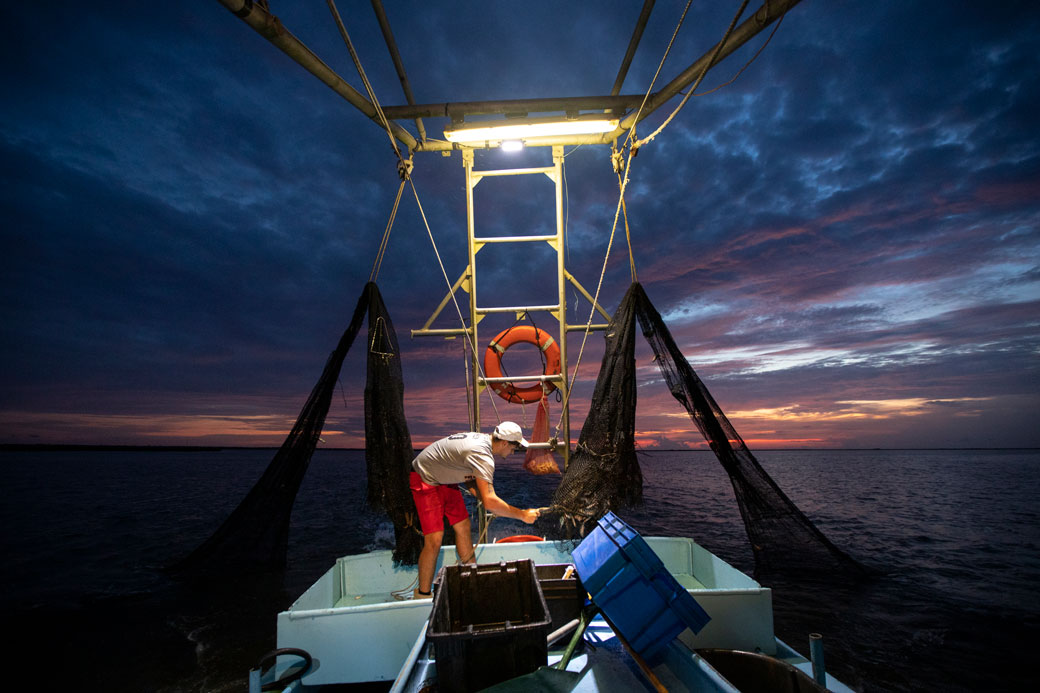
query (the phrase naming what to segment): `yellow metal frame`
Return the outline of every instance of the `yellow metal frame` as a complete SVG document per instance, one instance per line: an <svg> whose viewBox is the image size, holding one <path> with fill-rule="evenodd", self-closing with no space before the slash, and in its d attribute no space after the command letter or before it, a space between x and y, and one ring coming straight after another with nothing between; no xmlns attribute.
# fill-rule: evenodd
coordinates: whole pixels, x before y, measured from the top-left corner
<svg viewBox="0 0 1040 693"><path fill-rule="evenodd" d="M436 336L451 337L466 335L472 338L470 378L468 385L471 405L470 424L473 430L480 431L482 422L480 396L489 383L528 380L551 381L561 390L565 402L569 401L568 332L587 329L605 330L606 323L589 325L569 325L567 321L566 287L569 282L594 305L597 311L609 322L610 316L565 267L565 232L563 204L563 173L564 159L563 146L552 146L552 166L542 167L487 170L474 170L474 149L465 148L461 151L466 181L466 200L468 265L421 329L411 331L412 336ZM558 342L561 355L561 374L553 376L534 374L487 379L482 373L479 324L486 315L494 313L522 313L535 311L549 312L559 323ZM477 292L477 255L485 245L499 243L525 243L546 241L556 253L557 303L550 305L498 306L479 304ZM555 201L555 233L546 235L478 237L475 228L473 191L484 178L544 174L554 183ZM460 288L468 293L469 319L468 326L451 329L433 329L432 324ZM565 468L569 464L571 432L569 406L561 412L560 437L556 444L563 455Z"/></svg>
<svg viewBox="0 0 1040 693"><path fill-rule="evenodd" d="M472 352L471 389L473 405L471 414L474 430L481 430L480 394L489 382L481 373L479 321L487 314L507 312L548 311L559 321L559 343L561 355L561 374L557 376L514 376L512 380L550 379L561 391L566 399L568 383L567 338L564 252L563 193L563 146L553 146L553 165L548 167L505 169L478 171L474 169L473 149L464 149L462 153L466 179L467 225L467 237L470 278L470 324L476 349ZM548 306L481 306L478 302L477 289L477 254L484 245L491 243L522 243L527 242L547 242L557 254L556 270L558 293L558 303ZM484 178L544 174L555 184L556 233L552 235L479 238L475 235L473 190ZM568 408L564 408L561 421L562 447L565 465L569 462L570 420Z"/></svg>

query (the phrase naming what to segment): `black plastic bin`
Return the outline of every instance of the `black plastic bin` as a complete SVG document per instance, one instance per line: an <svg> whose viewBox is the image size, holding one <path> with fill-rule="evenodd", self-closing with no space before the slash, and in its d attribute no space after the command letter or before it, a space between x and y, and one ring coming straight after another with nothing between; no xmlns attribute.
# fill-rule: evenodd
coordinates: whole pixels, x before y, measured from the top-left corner
<svg viewBox="0 0 1040 693"><path fill-rule="evenodd" d="M533 671L547 663L547 636L550 632L551 620L532 560L522 560L483 565L447 566L440 571L426 638L433 644L439 691L475 691Z"/></svg>
<svg viewBox="0 0 1040 693"><path fill-rule="evenodd" d="M572 564L541 564L536 566L538 581L547 605L552 622L550 632L554 631L573 620L578 618L586 599L586 592ZM570 577L563 579L569 568L571 573Z"/></svg>

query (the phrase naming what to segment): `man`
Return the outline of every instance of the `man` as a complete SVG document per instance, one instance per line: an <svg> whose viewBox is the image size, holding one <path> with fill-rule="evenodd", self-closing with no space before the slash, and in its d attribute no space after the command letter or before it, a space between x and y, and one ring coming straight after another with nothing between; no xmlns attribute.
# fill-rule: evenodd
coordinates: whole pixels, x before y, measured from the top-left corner
<svg viewBox="0 0 1040 693"><path fill-rule="evenodd" d="M506 420L498 425L491 435L473 432L454 434L431 444L414 459L409 481L424 537L424 543L418 562L419 578L414 598L431 598L432 580L443 537L443 518L447 518L455 533L457 554L462 563L471 563L474 557L469 515L457 484L464 483L481 501L488 512L498 516L517 519L531 525L539 516L539 510L515 508L498 497L493 488L495 465L494 456L506 457L512 452L528 445L518 424Z"/></svg>

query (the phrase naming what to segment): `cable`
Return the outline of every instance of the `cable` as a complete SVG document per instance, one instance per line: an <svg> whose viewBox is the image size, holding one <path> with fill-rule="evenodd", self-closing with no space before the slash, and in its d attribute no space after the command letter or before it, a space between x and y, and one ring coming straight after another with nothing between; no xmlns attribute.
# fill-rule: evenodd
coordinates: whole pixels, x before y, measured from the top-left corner
<svg viewBox="0 0 1040 693"><path fill-rule="evenodd" d="M402 179L401 190L406 182L410 184L444 278L447 284L461 324L465 327L465 322L459 307L438 250L416 189L410 177L411 159L405 160L401 154L387 119L371 86L333 0L326 1L368 94L387 133L399 161L398 169ZM400 195L400 191L378 255L377 266L373 268L373 274L378 273L378 266L381 262L390 228L398 206ZM472 335L468 334L467 338L475 356L477 347L472 341ZM491 402L497 418L502 420L492 397ZM475 357L474 362L480 371L481 377L485 377L479 362Z"/></svg>
<svg viewBox="0 0 1040 693"><path fill-rule="evenodd" d="M576 380L584 350L591 327L617 227L618 218L623 208L625 210L626 234L628 233L627 214L624 203L624 192L627 187L632 154L639 148L634 145L629 146L628 160L622 165L625 174L620 183L620 193L610 237L596 291L594 295L576 364L572 372L572 377L563 398L560 421L556 426L557 438L563 421L563 413L567 408L573 385ZM636 123L652 92L654 84L661 72L693 0L688 0L685 6L652 80L647 89L636 115ZM632 127L622 145L622 149L633 139L636 126ZM635 276L634 262L629 241L630 257L630 272ZM615 155L620 156L615 150Z"/></svg>
<svg viewBox="0 0 1040 693"><path fill-rule="evenodd" d="M371 271L369 281L374 282L378 276L388 243L389 237L394 223L405 184L407 180L402 178L387 224L386 228Z"/></svg>
<svg viewBox="0 0 1040 693"><path fill-rule="evenodd" d="M627 244L628 246L631 280L634 284L637 280L637 277L632 246L630 229L627 214L627 207L625 203L622 189L621 203L624 220ZM619 189L621 189L622 183L622 179L619 172L618 174Z"/></svg>
<svg viewBox="0 0 1040 693"><path fill-rule="evenodd" d="M407 587L397 590L392 590L390 594L396 601L403 601L410 600L415 589L418 585L418 574Z"/></svg>
<svg viewBox="0 0 1040 693"><path fill-rule="evenodd" d="M402 156L389 122L369 81L343 21L333 0L327 0L327 4L370 99L373 106L390 140L391 145L398 159L398 173L402 181L397 194L370 276L370 281L374 281L378 275L396 215L404 185L410 179L413 163L411 155L406 159Z"/></svg>
<svg viewBox="0 0 1040 693"><path fill-rule="evenodd" d="M413 181L409 181L425 227L444 279L448 287L451 298L461 324L464 329L466 324L452 288L451 280L449 279L426 216ZM467 342L474 355L474 363L481 377L486 377L481 364L475 356L478 352L471 333L467 329L465 333ZM496 416L500 422L501 418L493 396L490 400Z"/></svg>
<svg viewBox="0 0 1040 693"><path fill-rule="evenodd" d="M761 54L772 39L779 28L786 14L785 12L777 21L772 31L767 39L751 58L736 72L732 78L725 82L720 84L713 88L703 92L694 93L693 96L703 96L711 94L733 83Z"/></svg>
<svg viewBox="0 0 1040 693"><path fill-rule="evenodd" d="M684 97L680 103L666 119L650 136L636 141L631 144L631 150L637 150L654 139L670 122L683 107L694 93L708 71L715 63L723 47L728 40L740 17L748 4L749 0L743 0L722 39L716 46L711 58L705 65L695 83ZM635 128L631 129L634 133Z"/></svg>
<svg viewBox="0 0 1040 693"><path fill-rule="evenodd" d="M555 428L555 434L558 439L563 420L563 413L567 410L574 383L577 377L587 339L591 331L591 327L603 282L615 235L625 187L628 181L627 166L626 167L626 175L623 182L611 232L596 290L591 304L589 317L586 324L577 360L561 406L561 417Z"/></svg>
<svg viewBox="0 0 1040 693"><path fill-rule="evenodd" d="M634 138L635 129L639 121L639 117L651 94L655 83L664 65L693 0L688 0L666 49L663 55L656 72L649 85L638 110L632 127L628 133L622 145L622 150Z"/></svg>
<svg viewBox="0 0 1040 693"><path fill-rule="evenodd" d="M591 326L602 285L616 230L619 216L623 210L630 255L630 271L634 281L636 276L631 244L624 194L630 179L629 175L632 156L637 152L639 147L653 139L685 104L689 97L700 83L707 71L714 63L718 55L749 1L744 0L733 19L725 35L716 47L715 53L698 78L696 83L674 112L669 117L652 135L645 139L632 142L628 148L628 156L621 168L624 172L624 176L618 171L620 192L613 225L599 280L577 360L570 383L564 396L563 409L567 407ZM688 0L652 81L637 112L636 121L652 91L654 83L661 71L691 4ZM622 156L615 150L614 157L616 170ZM635 130L634 125L626 138L626 144L633 138ZM562 425L562 414L556 429L557 436Z"/></svg>
<svg viewBox="0 0 1040 693"><path fill-rule="evenodd" d="M486 515L487 520L486 521L483 529L478 536L477 546L478 545L486 543L487 536L491 523L496 516L488 512ZM476 549L474 552L474 559L476 554Z"/></svg>
<svg viewBox="0 0 1040 693"><path fill-rule="evenodd" d="M343 22L333 0L327 0L327 4L342 36L371 101L390 139L392 146L400 161L405 159L401 154L389 123L369 82Z"/></svg>
<svg viewBox="0 0 1040 693"><path fill-rule="evenodd" d="M471 389L469 386L470 380L470 372L469 367L470 361L470 357L468 349L469 344L469 340L463 340L463 350L465 379L466 387L465 386L467 405L467 421L470 422L474 421L474 404Z"/></svg>

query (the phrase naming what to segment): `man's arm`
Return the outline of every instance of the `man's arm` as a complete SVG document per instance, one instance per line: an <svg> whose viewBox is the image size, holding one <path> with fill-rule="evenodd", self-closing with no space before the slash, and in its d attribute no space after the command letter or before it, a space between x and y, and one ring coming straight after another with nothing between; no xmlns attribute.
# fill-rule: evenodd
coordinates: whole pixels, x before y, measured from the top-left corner
<svg viewBox="0 0 1040 693"><path fill-rule="evenodd" d="M488 512L498 516L521 520L527 524L532 524L539 516L539 511L535 509L521 509L511 506L496 495L492 484L478 477L475 481L478 496Z"/></svg>

